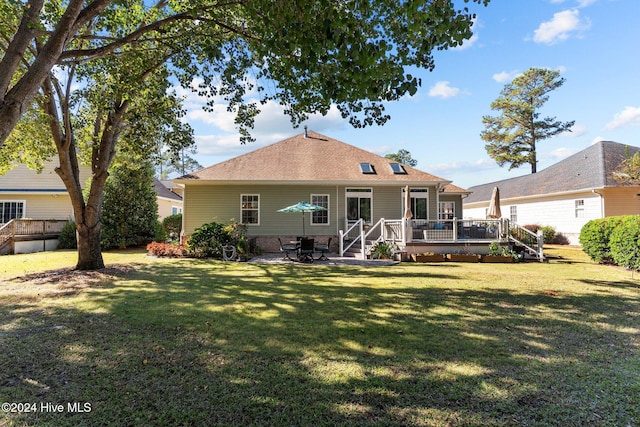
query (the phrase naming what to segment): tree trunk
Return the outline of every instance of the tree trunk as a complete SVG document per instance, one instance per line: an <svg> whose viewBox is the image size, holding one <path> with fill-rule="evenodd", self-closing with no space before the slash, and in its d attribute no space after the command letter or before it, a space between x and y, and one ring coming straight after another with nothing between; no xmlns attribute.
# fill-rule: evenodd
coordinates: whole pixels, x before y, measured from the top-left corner
<svg viewBox="0 0 640 427"><path fill-rule="evenodd" d="M78 261L76 267L77 270L97 270L105 267L100 244L100 232L101 228L99 223L91 227L84 224L77 223L78 251Z"/></svg>

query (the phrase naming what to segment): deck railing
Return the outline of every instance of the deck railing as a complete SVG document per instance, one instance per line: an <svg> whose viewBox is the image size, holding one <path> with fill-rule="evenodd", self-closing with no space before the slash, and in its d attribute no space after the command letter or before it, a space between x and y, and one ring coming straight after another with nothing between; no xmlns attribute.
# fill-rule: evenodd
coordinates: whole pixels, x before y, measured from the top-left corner
<svg viewBox="0 0 640 427"><path fill-rule="evenodd" d="M68 220L48 220L26 219L13 219L6 223L0 226L0 248L4 246L17 237L21 238L37 240L47 237L59 235L67 221Z"/></svg>
<svg viewBox="0 0 640 427"><path fill-rule="evenodd" d="M405 220L389 220L381 219L373 226L365 227L362 220L356 222L344 233L340 230L340 255L359 242L361 250L363 256L368 241L385 241L399 244L403 247L407 242L430 244L476 244L486 242L515 243L525 248L531 254L540 260L544 260L542 238L541 233L535 234L506 219L469 219L459 220L455 218L450 220L410 220L410 233L405 233Z"/></svg>

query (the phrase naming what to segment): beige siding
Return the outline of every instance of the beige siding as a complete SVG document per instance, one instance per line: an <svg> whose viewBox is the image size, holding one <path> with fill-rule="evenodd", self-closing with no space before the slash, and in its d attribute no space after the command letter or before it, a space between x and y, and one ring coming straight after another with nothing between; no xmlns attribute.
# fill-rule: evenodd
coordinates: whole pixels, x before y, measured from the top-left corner
<svg viewBox="0 0 640 427"><path fill-rule="evenodd" d="M25 165L20 164L15 168L11 170L4 175L0 175L0 190L57 190L66 191L64 184L60 178L53 169L58 165L58 162L48 162L45 166L43 172L39 174L35 171L27 168ZM80 181L83 185L90 176L90 168L86 167L82 167L80 173Z"/></svg>
<svg viewBox="0 0 640 427"><path fill-rule="evenodd" d="M181 208L183 204L182 201L165 199L163 198L157 198L158 208L158 218L160 222L166 217L172 215L172 211L174 207Z"/></svg>
<svg viewBox="0 0 640 427"><path fill-rule="evenodd" d="M640 214L640 187L617 187L615 188L609 188L598 191L604 195L604 201L605 216L633 215Z"/></svg>
<svg viewBox="0 0 640 427"><path fill-rule="evenodd" d="M6 202L9 201L16 201L25 203L24 217L31 219L59 219L64 220L72 218L73 214L70 198L67 194L26 194L0 194L0 201Z"/></svg>

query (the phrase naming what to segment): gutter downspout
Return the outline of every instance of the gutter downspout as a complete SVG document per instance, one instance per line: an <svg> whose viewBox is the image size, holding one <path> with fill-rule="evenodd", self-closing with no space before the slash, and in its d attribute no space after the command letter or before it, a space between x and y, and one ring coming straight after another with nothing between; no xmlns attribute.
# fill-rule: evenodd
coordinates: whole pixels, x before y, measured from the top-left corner
<svg viewBox="0 0 640 427"><path fill-rule="evenodd" d="M604 218L605 217L604 202L604 196L603 194L598 192L596 189L592 189L592 193L597 194L599 197L600 195L600 218Z"/></svg>

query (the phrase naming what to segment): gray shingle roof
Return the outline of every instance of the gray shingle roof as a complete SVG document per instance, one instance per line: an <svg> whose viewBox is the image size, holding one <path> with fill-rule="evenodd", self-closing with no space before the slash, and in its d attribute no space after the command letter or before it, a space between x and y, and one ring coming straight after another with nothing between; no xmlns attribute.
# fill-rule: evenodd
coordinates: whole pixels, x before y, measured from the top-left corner
<svg viewBox="0 0 640 427"><path fill-rule="evenodd" d="M158 197L162 197L168 199L179 201L182 201L182 197L173 192L166 187L162 182L157 179L155 179L153 183L153 187L155 192L156 192Z"/></svg>
<svg viewBox="0 0 640 427"><path fill-rule="evenodd" d="M640 147L629 146L611 141L601 141L537 173L475 186L469 188L473 193L464 200L465 204L490 200L492 191L496 185L500 190L501 199L506 199L557 193L603 188L609 186L620 186L625 185L615 179L614 174L618 169L622 161L626 158L627 152L632 155L636 152L640 151Z"/></svg>

